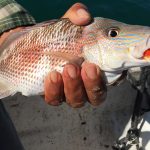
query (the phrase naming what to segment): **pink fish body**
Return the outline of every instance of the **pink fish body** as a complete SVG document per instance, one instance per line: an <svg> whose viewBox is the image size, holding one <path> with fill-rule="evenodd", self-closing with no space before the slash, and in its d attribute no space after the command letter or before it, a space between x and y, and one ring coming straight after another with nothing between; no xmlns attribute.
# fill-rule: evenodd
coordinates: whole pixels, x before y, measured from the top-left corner
<svg viewBox="0 0 150 150"><path fill-rule="evenodd" d="M135 67L140 67L150 65L149 53L150 45L150 27L138 26L125 24L120 22L109 19L101 18L95 18L93 24L83 27L78 26L72 24L68 19L64 19L57 21L52 21L44 23L38 24L34 26L26 28L22 31L11 35L0 47L0 99L16 93L16 92L20 92L25 96L41 94L44 90L44 79L47 74L51 71L56 70L62 72L64 65L69 62L81 60L79 58L83 58L87 61L92 62L100 66L104 72L107 83L111 83L117 80L120 76L123 70Z"/></svg>

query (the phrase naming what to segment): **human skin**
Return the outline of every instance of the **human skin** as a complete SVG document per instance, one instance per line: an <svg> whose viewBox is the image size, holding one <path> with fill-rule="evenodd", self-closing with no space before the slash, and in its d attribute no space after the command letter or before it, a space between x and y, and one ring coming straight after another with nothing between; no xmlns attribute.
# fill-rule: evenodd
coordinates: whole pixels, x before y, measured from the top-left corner
<svg viewBox="0 0 150 150"><path fill-rule="evenodd" d="M82 66L76 63L72 64L73 63L68 63L68 64L64 66L63 73L61 74L58 72L54 71L49 73L46 77L44 82L45 86L45 99L46 103L51 104L49 105L57 106L61 104L62 102L66 101L70 106L75 108L82 107L86 101L89 101L92 105L96 106L100 104L104 101L106 94L106 88L104 83L102 79L102 74L99 67L94 64L90 63L85 63L85 61L82 65ZM62 18L68 18L72 21L71 22L77 25L88 25L92 20L91 16L88 11L86 6L80 3L76 3L68 10ZM22 30L25 27L19 27L3 33L0 38L0 45L4 42L11 33Z"/></svg>

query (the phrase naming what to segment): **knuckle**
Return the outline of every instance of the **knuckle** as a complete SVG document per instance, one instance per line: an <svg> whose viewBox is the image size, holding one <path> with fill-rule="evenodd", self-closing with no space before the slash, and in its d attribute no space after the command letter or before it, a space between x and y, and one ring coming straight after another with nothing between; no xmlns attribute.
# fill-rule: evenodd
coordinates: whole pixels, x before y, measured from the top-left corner
<svg viewBox="0 0 150 150"><path fill-rule="evenodd" d="M89 100L92 105L97 106L99 105L105 100L107 93L105 88L101 88L97 86L98 87L94 87L90 89L87 89L87 93Z"/></svg>
<svg viewBox="0 0 150 150"><path fill-rule="evenodd" d="M92 98L90 101L90 102L93 106L97 106L103 103L105 99L105 96L101 95L102 96L97 96Z"/></svg>
<svg viewBox="0 0 150 150"><path fill-rule="evenodd" d="M87 92L91 94L92 95L96 95L94 96L98 95L102 95L106 92L106 88L101 87L97 86L95 86L91 88L87 88Z"/></svg>
<svg viewBox="0 0 150 150"><path fill-rule="evenodd" d="M85 98L84 100L85 94L85 92L83 91L81 92L76 92L68 97L66 99L67 104L72 107L75 108L79 108L83 106L84 106Z"/></svg>
<svg viewBox="0 0 150 150"><path fill-rule="evenodd" d="M47 103L50 105L55 106L59 106L61 103L58 101L51 101Z"/></svg>
<svg viewBox="0 0 150 150"><path fill-rule="evenodd" d="M45 98L46 103L53 106L57 106L61 105L63 101L61 100L54 100L56 99L50 100L46 100Z"/></svg>
<svg viewBox="0 0 150 150"><path fill-rule="evenodd" d="M80 108L84 106L84 102L83 101L81 102L75 102L69 103L67 104L73 108Z"/></svg>
<svg viewBox="0 0 150 150"><path fill-rule="evenodd" d="M61 104L62 104L63 100L63 99L60 95L58 96L52 96L54 97L50 96L46 96L46 94L44 99L46 103L50 105L57 106Z"/></svg>

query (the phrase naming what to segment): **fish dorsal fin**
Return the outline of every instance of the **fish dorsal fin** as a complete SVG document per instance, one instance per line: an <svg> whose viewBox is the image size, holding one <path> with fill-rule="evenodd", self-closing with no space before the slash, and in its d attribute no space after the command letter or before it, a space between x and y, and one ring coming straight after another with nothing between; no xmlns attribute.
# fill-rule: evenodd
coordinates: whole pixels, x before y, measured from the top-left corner
<svg viewBox="0 0 150 150"><path fill-rule="evenodd" d="M4 81L4 80L0 78L0 99L10 96L14 95L16 93L15 88L15 87L11 85L11 84L6 81Z"/></svg>
<svg viewBox="0 0 150 150"><path fill-rule="evenodd" d="M37 24L32 26L26 27L26 30L30 29L29 30L32 28L45 27L43 26L51 25L61 20L62 19L52 19L54 20L43 21L45 22L37 23Z"/></svg>

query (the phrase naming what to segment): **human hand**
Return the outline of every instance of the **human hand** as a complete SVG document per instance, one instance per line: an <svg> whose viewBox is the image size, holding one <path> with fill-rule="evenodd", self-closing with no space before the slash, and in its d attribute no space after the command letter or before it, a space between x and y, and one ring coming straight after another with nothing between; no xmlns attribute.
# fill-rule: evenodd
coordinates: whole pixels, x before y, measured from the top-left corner
<svg viewBox="0 0 150 150"><path fill-rule="evenodd" d="M45 79L45 100L48 104L56 106L62 103L65 99L68 104L72 107L82 107L87 99L92 105L96 106L102 103L104 100L106 96L106 88L104 83L102 79L102 74L99 67L93 64L89 63L83 63L82 68L79 65L67 64L64 68L62 75L59 73L55 71L51 72ZM87 10L87 7L82 4L78 3L76 3L67 11L63 17L64 18L68 18L70 19L72 23L79 25L86 25L90 23L92 19L90 15Z"/></svg>

